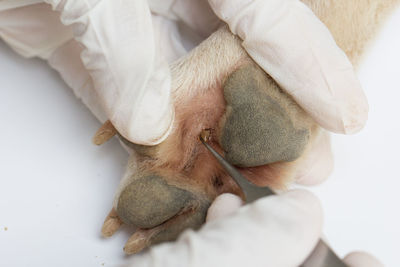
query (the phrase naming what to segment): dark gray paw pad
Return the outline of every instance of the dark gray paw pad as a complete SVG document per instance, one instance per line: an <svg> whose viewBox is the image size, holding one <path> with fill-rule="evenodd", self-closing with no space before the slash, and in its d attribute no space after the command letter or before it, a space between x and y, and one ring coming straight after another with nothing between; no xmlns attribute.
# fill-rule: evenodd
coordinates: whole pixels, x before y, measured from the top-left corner
<svg viewBox="0 0 400 267"><path fill-rule="evenodd" d="M295 127L292 114L288 109L300 109L286 94L285 95L267 74L256 66L249 65L239 69L230 75L224 84L224 96L227 103L227 109L221 130L220 143L225 152L225 156L228 161L235 165L243 167L251 167L264 165L275 162L282 161L293 161L301 155L309 139L310 131L307 127Z"/></svg>
<svg viewBox="0 0 400 267"><path fill-rule="evenodd" d="M175 239L185 228L198 228L205 220L206 213L210 203L204 199L191 192L173 185L168 184L167 180L163 176L156 174L149 174L138 177L125 188L120 195L117 206L117 211L118 215L124 223L144 229L157 228L156 234L151 239L152 243Z"/></svg>

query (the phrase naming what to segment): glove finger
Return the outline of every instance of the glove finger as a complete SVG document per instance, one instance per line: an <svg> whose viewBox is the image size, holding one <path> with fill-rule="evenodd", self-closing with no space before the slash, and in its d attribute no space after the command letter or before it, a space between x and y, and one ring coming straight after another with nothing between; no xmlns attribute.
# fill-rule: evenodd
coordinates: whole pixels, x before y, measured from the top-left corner
<svg viewBox="0 0 400 267"><path fill-rule="evenodd" d="M328 132L323 131L317 138L310 150L310 152L305 155L305 158L298 170L295 179L297 184L306 185L314 185L319 184L326 180L332 172L334 163L332 151L331 146L330 136Z"/></svg>
<svg viewBox="0 0 400 267"><path fill-rule="evenodd" d="M243 204L243 202L241 198L233 194L227 193L226 193L219 196L214 200L212 204L208 210L206 220L207 222L219 219L219 218L223 218L233 213L240 208Z"/></svg>
<svg viewBox="0 0 400 267"><path fill-rule="evenodd" d="M285 90L293 97L296 102L308 112L313 119L326 129L333 132L349 134L359 131L365 124L368 113L368 104L360 83L349 60L346 55L338 46L327 28L306 5L297 0L288 1L274 0L265 1L219 0L209 0L210 4L216 14L223 20L227 22L232 32L240 36L243 41L242 45L253 59Z"/></svg>
<svg viewBox="0 0 400 267"><path fill-rule="evenodd" d="M210 7L208 1L188 0L175 0L169 1L148 1L152 13L170 19L168 20L179 21L186 29L190 29L190 35L199 39L204 39L217 30L222 23Z"/></svg>
<svg viewBox="0 0 400 267"><path fill-rule="evenodd" d="M345 256L343 260L350 267L383 267L384 265L377 259L373 256L368 253L364 252L352 252Z"/></svg>
<svg viewBox="0 0 400 267"><path fill-rule="evenodd" d="M72 39L55 50L51 55L48 60L49 65L59 73L62 78L73 91L76 97L81 100L97 119L102 122L107 121L107 116L105 115L94 87L93 82L88 72L83 65L80 56L82 48L76 41Z"/></svg>
<svg viewBox="0 0 400 267"><path fill-rule="evenodd" d="M91 75L96 92L107 116L120 134L130 141L140 144L153 145L160 143L166 138L172 129L174 118L174 111L171 96L171 76L169 68L163 56L157 54L151 15L147 1L102 1L98 0L88 1L70 0L66 1L54 0L44 0L52 5L53 9L60 12L60 17L63 24L72 26L74 37L83 47L81 55L82 63Z"/></svg>
<svg viewBox="0 0 400 267"><path fill-rule="evenodd" d="M156 52L157 55L163 55L167 62L170 63L176 60L186 54L188 52L184 46L181 34L177 22L166 18L161 16L152 15L152 21L154 33L154 38L157 51Z"/></svg>
<svg viewBox="0 0 400 267"><path fill-rule="evenodd" d="M299 266L306 258L315 246L320 236L322 225L322 210L318 199L312 194L304 190L295 190L283 194L264 198L241 208L233 215L205 224L199 232L187 231L174 243L165 244L151 248L149 252L133 257L133 266L155 266L172 267L205 266L246 266L250 264L252 267L265 266Z"/></svg>

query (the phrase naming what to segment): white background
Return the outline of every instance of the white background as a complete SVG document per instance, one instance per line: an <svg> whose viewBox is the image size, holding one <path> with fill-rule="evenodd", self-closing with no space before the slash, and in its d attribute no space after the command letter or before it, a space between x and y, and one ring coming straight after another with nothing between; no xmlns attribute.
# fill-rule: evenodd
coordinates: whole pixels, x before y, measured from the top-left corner
<svg viewBox="0 0 400 267"><path fill-rule="evenodd" d="M92 115L64 84L56 73L40 60L24 59L15 54L1 42L0 44L0 266L109 266L126 261L122 248L132 229L125 228L110 239L103 239L100 235L101 225L111 206L114 191L123 172L128 155L115 139L101 147L91 145L91 137L100 125ZM372 252L387 266L400 266L400 206L400 176L399 172L400 156L400 10L391 18L368 53L359 72L360 78L369 99L370 113L368 125L362 132L354 136L333 136L333 144L336 161L334 173L323 185L311 188L321 199L325 212L325 234L332 246L341 257L353 250L364 250Z"/></svg>

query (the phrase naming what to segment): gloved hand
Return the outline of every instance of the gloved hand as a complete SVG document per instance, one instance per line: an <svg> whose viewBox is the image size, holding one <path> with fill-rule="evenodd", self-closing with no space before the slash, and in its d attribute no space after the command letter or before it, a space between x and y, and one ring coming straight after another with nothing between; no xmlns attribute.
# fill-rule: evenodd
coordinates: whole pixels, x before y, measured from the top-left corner
<svg viewBox="0 0 400 267"><path fill-rule="evenodd" d="M167 63L163 55L156 49L150 10L146 0L129 1L119 0L110 1L106 0L81 1L77 0L45 0L57 11L61 12L61 20L63 24L72 26L75 40L81 43L84 47L81 57L83 64L93 79L94 86L107 116L123 136L137 143L149 145L160 142L166 138L172 126L174 112L170 94L170 75Z"/></svg>
<svg viewBox="0 0 400 267"><path fill-rule="evenodd" d="M270 0L266 1L258 0L208 0L209 4L217 16L229 25L231 31L239 36L243 41L242 45L253 59L285 90L323 127L332 132L349 134L359 131L365 124L368 112L368 103L348 58L338 46L327 28L301 0ZM215 20L203 1L187 1L174 0L161 5L156 1L149 1L152 9L167 17L172 14L178 19L183 21L198 33L207 33L207 29L215 29Z"/></svg>
<svg viewBox="0 0 400 267"><path fill-rule="evenodd" d="M321 234L322 222L322 212L320 204L317 198L309 192L302 190L293 190L280 195L272 196L261 199L249 205L239 208L242 204L239 198L230 194L225 194L218 197L210 208L207 217L208 222L197 232L190 230L185 231L176 242L159 245L142 254L134 256L127 266L144 267L162 267L227 266L237 267L250 266L254 267L261 266L292 267L299 266L304 261L314 248ZM376 259L365 253L351 253L343 259L351 267L378 267L382 266Z"/></svg>
<svg viewBox="0 0 400 267"><path fill-rule="evenodd" d="M191 39L200 41L214 31L220 24L215 14L229 25L231 30L242 38L243 46L258 64L268 73L322 126L330 131L342 133L353 133L362 128L367 118L368 105L352 66L346 56L338 47L327 29L304 4L297 0L277 1L231 1L209 0L212 10L206 1L188 1L177 0L173 1L148 1L153 14L153 34L158 46L136 45L135 49L120 49L118 40L123 33L108 31L97 31L115 42L105 46L98 42L97 47L108 47L98 55L94 47L86 49L83 60L86 69L93 72L84 60L98 63L97 58L106 58L103 60L113 60L114 64L102 64L104 69L91 77L105 77L114 71L122 74L116 78L122 87L111 90L109 80L95 85L101 99L106 99L106 111L120 133L135 143L154 144L161 142L168 133L165 122L166 104L170 102L168 70L164 63L160 64L158 80L150 82L143 80L141 84L134 85L136 90L128 89L132 76L126 73L136 73L134 68L127 63L126 68L113 69L109 66L118 65L119 58L130 52L143 50L154 49L156 57L161 62L164 54L169 62L185 54L196 42L190 43ZM323 134L315 144L297 175L297 182L302 183L315 184L326 178L332 169L333 163L328 134ZM116 92L123 91L133 97L137 97L141 89L152 98L144 98L134 103L144 108L133 113L134 104L124 104L130 98L123 94L119 95L121 102L113 106L107 102ZM88 34L90 27L77 40L83 43L93 44L93 36ZM144 35L149 34L152 30L144 30L144 26L132 20L132 29L140 26L139 33ZM114 12L106 11L112 20L118 12L118 2L112 3ZM177 30L182 23L189 29L190 34ZM76 21L87 24L87 21L75 19L63 22L68 24ZM148 75L155 75L151 67L146 70L139 68L142 72L147 71ZM99 22L99 27L111 29L113 24L104 25ZM101 56L109 51L116 54L112 57ZM119 8L124 8L128 10L130 6L120 4ZM165 88L159 95L156 88ZM95 18L101 21L105 14ZM139 57L145 62L149 58ZM303 38L306 33L311 37ZM98 68L98 64L94 64L94 69ZM117 114L129 114L124 117ZM144 16L141 12L136 17ZM117 27L118 19L113 26Z"/></svg>
<svg viewBox="0 0 400 267"><path fill-rule="evenodd" d="M53 0L44 1L52 5L56 12L52 11L50 6L38 0L24 0L13 3L7 0L0 3L0 36L18 52L26 56L37 56L49 60L50 65L58 71L64 79L94 112L100 119L109 118L123 136L134 142L148 145L157 144L166 138L173 122L174 114L170 94L170 73L164 54L182 54L181 47L177 45L170 49L163 47L163 54L155 44L164 42L160 40L162 30L167 28L171 32L176 31L176 27L169 27L171 23L160 23L160 18L152 18L148 5L146 0L132 1L79 1L71 0L63 1ZM153 32L153 28L157 28L157 34ZM106 115L98 111L102 109Z"/></svg>
<svg viewBox="0 0 400 267"><path fill-rule="evenodd" d="M214 13L206 1L192 0L148 0L126 1L96 0L88 1L66 0L45 0L56 10L61 12L62 22L71 27L62 27L58 21L60 14L52 12L37 0L5 1L0 2L0 36L16 50L27 56L39 56L48 60L53 67L58 70L66 81L100 119L109 118L120 133L132 142L149 145L160 143L167 137L174 117L170 94L170 75L166 62L174 60L207 36L220 25L216 14L229 25L231 30L243 39L243 46L258 64L268 73L322 126L333 132L350 133L357 131L364 125L368 109L366 100L351 66L345 55L336 45L328 30L300 0L276 0L262 1L236 0L209 0ZM105 116L97 106L97 102L101 103ZM33 27L35 34L31 34ZM190 29L185 31L180 28Z"/></svg>
<svg viewBox="0 0 400 267"><path fill-rule="evenodd" d="M359 131L364 125L367 118L368 108L367 100L355 75L353 67L345 54L338 47L326 26L319 20L307 6L298 0L270 0L266 1L258 0L233 0L209 0L210 4L217 15L223 20L227 22L232 32L240 36L243 41L242 45L253 59L315 119L320 125L330 131L340 133L353 133Z"/></svg>

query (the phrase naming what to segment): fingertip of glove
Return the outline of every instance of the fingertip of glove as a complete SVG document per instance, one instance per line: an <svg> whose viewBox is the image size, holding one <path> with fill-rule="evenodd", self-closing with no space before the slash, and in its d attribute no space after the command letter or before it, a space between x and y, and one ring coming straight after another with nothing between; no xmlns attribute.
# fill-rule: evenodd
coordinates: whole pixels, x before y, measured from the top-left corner
<svg viewBox="0 0 400 267"><path fill-rule="evenodd" d="M376 258L370 254L369 253L357 251L358 252L352 252L345 256L343 260L350 267L364 267L368 266L369 267L383 267L384 265Z"/></svg>
<svg viewBox="0 0 400 267"><path fill-rule="evenodd" d="M348 135L355 134L362 130L365 126L368 118L368 107L367 107L360 111L359 111L352 116L349 117L344 120L344 134Z"/></svg>
<svg viewBox="0 0 400 267"><path fill-rule="evenodd" d="M348 135L357 133L365 127L368 118L369 108L367 99L360 86L358 91L347 94L348 93L338 93L337 101L335 101L320 99L320 103L325 103L324 107L320 105L315 106L316 110L325 111L321 113L317 113L313 111L308 111L311 117L315 119L317 123L327 130L335 133ZM344 88L337 91L350 91ZM297 100L301 103L301 99Z"/></svg>
<svg viewBox="0 0 400 267"><path fill-rule="evenodd" d="M334 133L348 135L355 134L362 130L365 126L368 118L368 114L369 110L368 105L365 98L365 100L354 100L353 103L347 103L347 105L351 107L341 106L332 106L331 112L327 112L328 116L323 116L320 114L310 114L317 122L320 125L327 130ZM362 98L361 96L358 98Z"/></svg>
<svg viewBox="0 0 400 267"><path fill-rule="evenodd" d="M362 87L354 73L354 79L349 79L348 84L351 85L352 90L349 90L347 87L337 91L349 92L347 93L339 93L342 104L337 107L338 114L340 121L337 128L340 129L336 132L348 135L356 133L363 129L366 124L368 117L369 110L369 106L367 98L363 91Z"/></svg>
<svg viewBox="0 0 400 267"><path fill-rule="evenodd" d="M334 167L334 160L330 140L330 135L324 130L321 135L317 138L315 142L312 146L310 152L305 155L306 157L302 165L297 172L296 183L302 185L310 186L311 185L316 185L320 184L326 180L332 172Z"/></svg>
<svg viewBox="0 0 400 267"><path fill-rule="evenodd" d="M334 167L334 163L333 158L331 155L329 158L320 160L310 167L309 172L297 178L296 183L300 185L308 186L312 186L321 184L325 181L326 181L332 172Z"/></svg>
<svg viewBox="0 0 400 267"><path fill-rule="evenodd" d="M137 144L151 146L157 145L164 141L169 135L172 131L174 127L175 115L175 111L171 102L167 107L160 112L153 112L156 113L154 117L148 116L150 119L144 121L141 117L141 112L139 112L139 115L128 117L128 119L122 119L125 117L118 114L117 113L110 119L117 130L119 134L120 134L129 141ZM146 116L146 110L142 113Z"/></svg>
<svg viewBox="0 0 400 267"><path fill-rule="evenodd" d="M360 89L359 95L354 97L354 103L350 103L350 104L345 111L344 114L343 122L344 134L348 135L357 133L362 130L365 126L368 118L369 108L368 101L361 88Z"/></svg>
<svg viewBox="0 0 400 267"><path fill-rule="evenodd" d="M241 207L243 204L243 202L241 198L235 195L229 193L225 193L217 197L212 204L208 210L207 215L206 221L211 221L215 220L219 218L225 217L231 214Z"/></svg>

